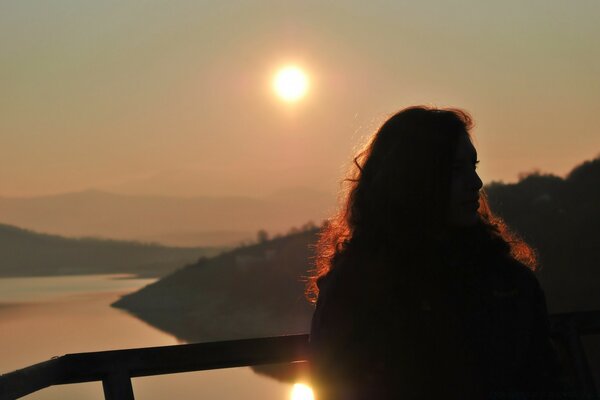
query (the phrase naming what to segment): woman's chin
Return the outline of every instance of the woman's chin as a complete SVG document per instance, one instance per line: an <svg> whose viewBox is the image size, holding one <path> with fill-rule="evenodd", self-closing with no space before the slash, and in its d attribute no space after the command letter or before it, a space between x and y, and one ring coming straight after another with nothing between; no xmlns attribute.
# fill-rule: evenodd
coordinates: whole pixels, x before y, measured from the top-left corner
<svg viewBox="0 0 600 400"><path fill-rule="evenodd" d="M476 225L479 221L479 214L476 212L471 212L467 213L462 213L458 215L453 216L450 220L450 225L454 227L471 227Z"/></svg>

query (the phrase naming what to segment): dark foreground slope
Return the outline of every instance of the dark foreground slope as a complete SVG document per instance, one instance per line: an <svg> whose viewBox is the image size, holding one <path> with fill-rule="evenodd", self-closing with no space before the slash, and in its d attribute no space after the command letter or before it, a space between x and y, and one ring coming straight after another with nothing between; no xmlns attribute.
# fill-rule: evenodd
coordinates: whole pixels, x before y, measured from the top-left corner
<svg viewBox="0 0 600 400"><path fill-rule="evenodd" d="M81 239L74 239L58 236L38 233L8 225L0 224L0 253L2 257L0 264L0 276L43 276L85 274L107 274L122 273L153 277L163 276L179 268L184 264L192 262L203 256L216 255L218 250L207 248L175 248L143 243L85 238Z"/></svg>
<svg viewBox="0 0 600 400"><path fill-rule="evenodd" d="M125 309L153 325L186 341L206 341L256 337L307 332L313 307L304 298L305 279L311 253L308 245L315 240L316 230L310 230L251 246L245 247L190 265L135 293L125 296L113 305Z"/></svg>

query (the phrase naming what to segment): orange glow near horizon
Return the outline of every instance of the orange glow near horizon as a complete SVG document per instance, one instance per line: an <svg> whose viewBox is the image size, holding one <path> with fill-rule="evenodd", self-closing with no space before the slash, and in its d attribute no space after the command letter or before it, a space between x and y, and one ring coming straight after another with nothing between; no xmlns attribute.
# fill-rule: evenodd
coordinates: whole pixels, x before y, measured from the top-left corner
<svg viewBox="0 0 600 400"><path fill-rule="evenodd" d="M303 98L307 93L309 85L309 80L307 74L299 67L294 65L290 65L279 69L273 80L273 88L278 97L282 100L290 103L295 102Z"/></svg>

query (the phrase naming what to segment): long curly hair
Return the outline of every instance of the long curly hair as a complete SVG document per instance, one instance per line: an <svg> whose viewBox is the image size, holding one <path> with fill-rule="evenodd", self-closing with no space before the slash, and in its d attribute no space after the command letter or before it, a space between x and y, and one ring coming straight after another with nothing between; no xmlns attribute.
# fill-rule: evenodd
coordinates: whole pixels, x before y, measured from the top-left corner
<svg viewBox="0 0 600 400"><path fill-rule="evenodd" d="M435 251L438 244L448 239L450 230L447 221L452 174L452 167L459 138L464 134L469 135L474 123L467 111L453 108L442 109L425 106L415 106L400 110L385 121L355 158L349 176L344 181L346 187L342 195L342 203L337 213L326 222L321 230L316 246L315 269L307 284L307 295L310 301L316 301L319 292L317 281L352 257L398 254L398 247L407 255L427 254ZM538 266L534 250L509 230L503 220L493 214L482 192L478 211L479 219L476 230L491 251L518 261L533 270Z"/></svg>

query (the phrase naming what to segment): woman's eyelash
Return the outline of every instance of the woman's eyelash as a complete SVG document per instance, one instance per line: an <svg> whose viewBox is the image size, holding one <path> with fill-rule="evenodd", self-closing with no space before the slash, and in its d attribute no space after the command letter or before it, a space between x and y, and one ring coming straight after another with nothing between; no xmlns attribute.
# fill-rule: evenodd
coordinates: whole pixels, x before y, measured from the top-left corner
<svg viewBox="0 0 600 400"><path fill-rule="evenodd" d="M469 164L467 163L456 163L454 164L453 165L453 169L469 168ZM481 161L477 160L473 162L472 166L476 169Z"/></svg>

